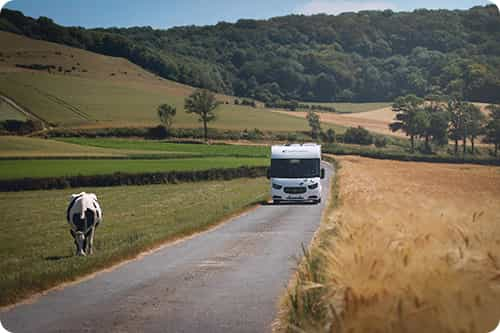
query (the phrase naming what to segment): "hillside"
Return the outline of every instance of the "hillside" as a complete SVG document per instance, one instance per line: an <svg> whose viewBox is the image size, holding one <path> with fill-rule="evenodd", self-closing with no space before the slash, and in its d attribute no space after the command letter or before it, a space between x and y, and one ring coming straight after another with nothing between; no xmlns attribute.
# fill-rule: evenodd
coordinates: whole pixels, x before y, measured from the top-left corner
<svg viewBox="0 0 500 333"><path fill-rule="evenodd" d="M196 117L183 112L184 98L193 92L193 88L161 78L124 59L96 54L91 52L54 43L37 40L6 32L0 32L0 43L2 47L0 54L0 93L9 97L34 114L48 122L62 126L94 127L149 126L158 124L156 109L162 103L174 104L179 110L175 119L174 127L192 128L201 126ZM218 95L218 100L230 103L221 105L217 120L209 126L221 129L254 129L280 131L303 131L307 129L307 123L303 120L271 113L266 110L233 105L233 97ZM23 119L21 115L4 103L0 103L0 119Z"/></svg>
<svg viewBox="0 0 500 333"><path fill-rule="evenodd" d="M148 27L101 29L66 28L58 25L48 18L31 19L16 11L4 10L0 17L0 29L73 46L104 54L123 57L165 78L233 95L253 97L263 101L282 99L325 102L336 101L391 101L397 96L412 93L422 96L432 93L450 94L459 92L465 100L480 102L500 102L500 16L497 8L491 5L467 10L417 10L413 12L369 11L342 14L337 16L321 15L310 16L294 15L258 21L243 19L234 24L222 22L214 26L197 27L193 26L158 31Z"/></svg>

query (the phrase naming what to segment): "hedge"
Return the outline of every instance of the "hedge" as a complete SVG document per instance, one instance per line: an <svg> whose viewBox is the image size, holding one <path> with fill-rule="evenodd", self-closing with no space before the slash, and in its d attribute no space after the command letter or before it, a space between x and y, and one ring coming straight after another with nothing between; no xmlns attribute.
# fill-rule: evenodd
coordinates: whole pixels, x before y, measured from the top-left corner
<svg viewBox="0 0 500 333"><path fill-rule="evenodd" d="M370 158L386 160L392 160L414 162L442 163L455 164L471 164L495 166L500 166L500 159L480 159L467 157L463 158L450 156L434 155L420 155L378 151L357 151L336 147L323 147L323 153L327 154L342 155L352 155Z"/></svg>
<svg viewBox="0 0 500 333"><path fill-rule="evenodd" d="M199 171L179 171L152 173L131 174L125 173L117 173L110 175L77 176L61 177L37 178L27 178L11 180L0 180L0 191L5 192L10 192L30 190L42 190L61 189L83 187L104 187L134 185L171 184L186 182L208 181L215 180L229 180L239 178L254 178L266 176L267 171L267 167L242 167L230 169L214 169Z"/></svg>

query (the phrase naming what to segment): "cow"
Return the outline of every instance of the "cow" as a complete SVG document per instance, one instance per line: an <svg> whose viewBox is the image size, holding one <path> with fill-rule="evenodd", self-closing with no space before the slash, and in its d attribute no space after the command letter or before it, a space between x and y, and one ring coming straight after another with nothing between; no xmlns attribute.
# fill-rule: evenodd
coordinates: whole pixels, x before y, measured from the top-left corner
<svg viewBox="0 0 500 333"><path fill-rule="evenodd" d="M93 251L93 241L96 229L102 221L103 218L102 211L98 202L96 194L83 192L78 194L73 194L70 199L70 203L67 209L67 222L70 224L71 228L70 232L74 240L76 248L76 255L81 256L92 255Z"/></svg>

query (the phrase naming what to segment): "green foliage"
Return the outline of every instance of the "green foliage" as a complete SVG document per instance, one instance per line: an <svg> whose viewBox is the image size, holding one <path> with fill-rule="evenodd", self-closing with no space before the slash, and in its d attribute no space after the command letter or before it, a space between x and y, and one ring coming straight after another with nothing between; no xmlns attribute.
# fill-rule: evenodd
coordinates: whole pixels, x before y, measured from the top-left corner
<svg viewBox="0 0 500 333"><path fill-rule="evenodd" d="M467 10L417 10L413 12L367 11L332 16L328 15L301 16L293 15L265 20L241 20L234 24L224 23L203 27L180 27L167 30L155 30L150 27L96 29L68 28L57 25L48 18L32 19L19 12L4 9L0 16L0 29L36 38L78 47L102 54L123 57L163 77L198 87L273 103L280 100L297 100L322 102L341 101L392 101L395 97L412 94L423 97L429 94L460 94L462 99L495 103L500 102L500 74L497 70L500 62L500 23L498 9L491 5Z"/></svg>
<svg viewBox="0 0 500 333"><path fill-rule="evenodd" d="M250 178L263 177L267 171L267 167L263 166L243 166L235 168L217 168L205 170L198 170L176 171L148 173L116 173L105 175L83 175L73 176L34 178L6 179L0 179L0 192L11 192L33 190L45 190L84 187L102 187L159 184L174 184L182 182L197 182L211 180L229 180L239 178Z"/></svg>
<svg viewBox="0 0 500 333"><path fill-rule="evenodd" d="M24 135L32 133L38 131L42 130L44 127L40 121L29 119L25 121L19 120L8 120L0 121L0 133L3 132L10 135Z"/></svg>
<svg viewBox="0 0 500 333"><path fill-rule="evenodd" d="M203 89L199 89L194 92L190 96L186 98L185 103L185 109L187 113L193 113L199 115L199 121L203 122L204 128L204 138L206 142L208 140L208 136L207 123L214 120L216 116L214 112L220 103L216 99L215 94L207 90Z"/></svg>
<svg viewBox="0 0 500 333"><path fill-rule="evenodd" d="M355 128L352 127L347 129L343 137L344 143L353 144L367 145L371 145L373 142L373 137L369 131L362 127L359 127Z"/></svg>
<svg viewBox="0 0 500 333"><path fill-rule="evenodd" d="M500 144L500 107L495 105L491 105L487 107L491 114L491 116L485 128L486 138L485 137L486 142L490 143L494 145L494 156L498 158L498 152Z"/></svg>
<svg viewBox="0 0 500 333"><path fill-rule="evenodd" d="M173 118L174 118L176 114L176 107L168 104L162 104L157 108L158 115L162 124L168 129L170 128L173 122Z"/></svg>
<svg viewBox="0 0 500 333"><path fill-rule="evenodd" d="M408 95L404 97L398 97L393 104L392 109L396 113L396 121L390 124L390 128L393 132L402 131L411 138L411 150L414 151L415 147L415 138L420 132L425 125L426 119L425 115L422 113L424 100L414 95Z"/></svg>
<svg viewBox="0 0 500 333"><path fill-rule="evenodd" d="M319 116L315 113L313 111L309 111L306 117L307 120L310 128L311 128L311 137L314 139L318 139L321 132L321 126Z"/></svg>

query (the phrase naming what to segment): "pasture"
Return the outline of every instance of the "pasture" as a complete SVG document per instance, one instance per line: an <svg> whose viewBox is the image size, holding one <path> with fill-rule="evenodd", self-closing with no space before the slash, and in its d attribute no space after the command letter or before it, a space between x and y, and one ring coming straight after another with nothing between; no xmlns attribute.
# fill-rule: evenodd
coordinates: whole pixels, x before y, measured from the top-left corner
<svg viewBox="0 0 500 333"><path fill-rule="evenodd" d="M224 157L212 157L210 158L192 158L170 159L118 159L86 159L82 160L68 159L50 159L46 160L42 159L30 160L0 160L0 179L40 178L49 177L73 176L84 175L108 175L119 172L126 173L147 173L177 171L193 171L228 168L237 168L243 166L266 166L270 161L266 158L246 158Z"/></svg>
<svg viewBox="0 0 500 333"><path fill-rule="evenodd" d="M171 185L132 186L124 187L21 192L15 193L0 193L0 305L6 305L22 299L32 294L110 266L124 259L131 258L166 241L186 236L211 227L223 218L255 203L267 199L268 185L264 178ZM65 218L65 212L71 194L83 191L96 193L103 208L104 223L97 229L95 243L95 255L84 258L74 256L74 247Z"/></svg>
<svg viewBox="0 0 500 333"><path fill-rule="evenodd" d="M86 51L60 45L32 39L0 31L0 44L7 46L2 49L2 60L0 64L0 92L13 99L21 106L47 121L62 126L85 127L141 127L157 125L159 121L156 112L158 105L168 103L176 106L178 111L174 121L174 127L186 128L201 127L195 115L189 115L183 111L184 98L193 92L194 88L160 78L123 59L103 56ZM235 105L231 96L218 95L218 99L223 102L218 111L218 119L211 123L210 127L219 129L238 130L257 128L264 131L304 131L308 129L306 121L283 115L271 113L266 109ZM16 65L30 66L34 63L53 67L49 70L33 70L17 67ZM5 118L7 112L1 112L0 117Z"/></svg>
<svg viewBox="0 0 500 333"><path fill-rule="evenodd" d="M270 152L270 148L266 146L234 145L217 144L213 145L184 143L182 144L159 141L124 139L100 139L78 138L69 138L65 139L57 139L60 141L84 146L113 149L117 151L126 150L126 151L159 152L173 154L183 154L187 155L209 157L222 156L245 157L269 157Z"/></svg>
<svg viewBox="0 0 500 333"><path fill-rule="evenodd" d="M336 208L325 218L318 237L299 273L297 287L290 290L286 322L307 331L318 331L330 326L329 331L429 332L461 331L489 332L497 325L500 312L497 305L500 298L500 230L497 223L500 219L500 168L493 167L384 161L355 157L335 157L341 166L338 182Z"/></svg>

